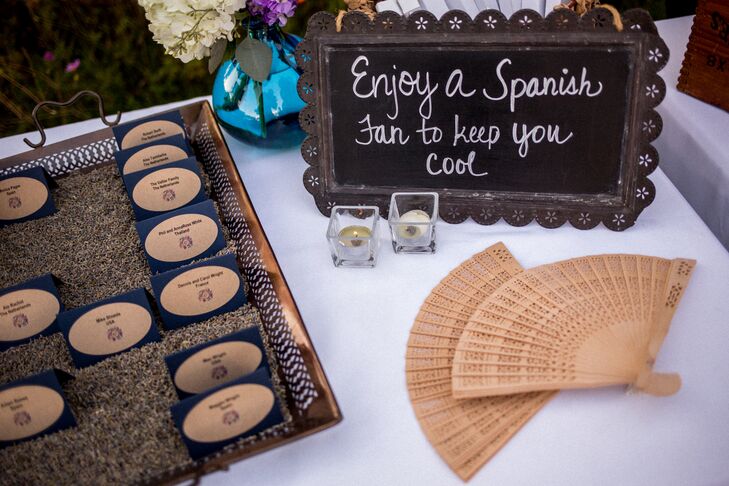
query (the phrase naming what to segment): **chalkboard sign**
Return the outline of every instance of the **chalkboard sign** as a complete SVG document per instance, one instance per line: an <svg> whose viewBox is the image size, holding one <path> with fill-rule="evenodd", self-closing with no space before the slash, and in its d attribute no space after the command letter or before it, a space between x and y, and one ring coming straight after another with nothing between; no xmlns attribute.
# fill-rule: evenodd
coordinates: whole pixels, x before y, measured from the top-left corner
<svg viewBox="0 0 729 486"><path fill-rule="evenodd" d="M521 10L508 20L498 11L487 10L472 20L462 11L450 11L439 20L427 12L417 12L405 18L386 11L371 20L357 11L346 14L338 33L334 17L322 12L311 18L305 40L298 46L297 59L303 70L298 93L308 105L299 116L302 126L310 135L302 146L302 154L310 165L304 175L304 183L324 215L336 204L376 204L386 217L390 194L395 191L437 191L441 197L440 218L457 224L469 217L482 224L492 224L500 218L520 227L535 219L544 227L557 227L569 220L576 228L589 229L601 222L617 232L632 226L639 213L652 202L656 189L646 176L656 168L659 156L650 143L661 133L662 121L654 109L665 96L665 83L656 73L665 65L669 53L647 12L635 10L625 14L623 31L616 32L610 12L598 8L580 18L565 8L543 17L531 10Z"/></svg>

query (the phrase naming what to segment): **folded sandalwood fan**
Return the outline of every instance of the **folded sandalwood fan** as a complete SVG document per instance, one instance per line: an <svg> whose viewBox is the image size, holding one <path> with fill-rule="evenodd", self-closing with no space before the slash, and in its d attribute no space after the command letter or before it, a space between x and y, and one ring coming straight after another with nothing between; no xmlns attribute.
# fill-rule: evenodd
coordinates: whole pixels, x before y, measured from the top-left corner
<svg viewBox="0 0 729 486"><path fill-rule="evenodd" d="M581 388L625 384L654 395L671 395L680 389L680 375L655 373L651 369L695 264L694 260L678 259L673 260L637 255L600 255L572 259L530 269L511 279L488 297L471 317L457 345L453 368L453 396L462 398L570 388Z"/></svg>
<svg viewBox="0 0 729 486"><path fill-rule="evenodd" d="M524 271L500 242L461 264L437 285L421 307L410 334L406 357L407 385L416 416L427 438L450 467L464 480L469 479L561 388L630 384L649 393L663 395L675 392L681 384L677 375L660 375L652 372L652 366L695 263L691 260L671 260L635 255L608 255L579 258Z"/></svg>
<svg viewBox="0 0 729 486"><path fill-rule="evenodd" d="M451 387L451 368L457 342L468 320L478 305L508 279L522 271L519 265L503 244L499 243L476 255L456 268L435 287L422 306L411 331L406 354L406 374L408 391L417 418L427 438L445 461L462 479L467 480L474 474L554 395L553 391L463 400L453 399Z"/></svg>

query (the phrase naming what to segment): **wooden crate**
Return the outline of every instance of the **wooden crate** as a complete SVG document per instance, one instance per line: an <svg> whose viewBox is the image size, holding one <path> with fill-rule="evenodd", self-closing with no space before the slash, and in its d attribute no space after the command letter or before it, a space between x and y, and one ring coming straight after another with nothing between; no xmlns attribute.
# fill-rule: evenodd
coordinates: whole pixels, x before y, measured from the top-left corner
<svg viewBox="0 0 729 486"><path fill-rule="evenodd" d="M729 111L729 3L725 0L699 0L690 38L679 78L678 89L692 96Z"/></svg>

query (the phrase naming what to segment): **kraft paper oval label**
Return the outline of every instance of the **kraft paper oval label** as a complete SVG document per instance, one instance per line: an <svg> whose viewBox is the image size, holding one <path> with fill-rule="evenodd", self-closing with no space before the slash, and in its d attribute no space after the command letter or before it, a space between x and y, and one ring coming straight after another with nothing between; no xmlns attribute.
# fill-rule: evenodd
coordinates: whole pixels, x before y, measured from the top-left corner
<svg viewBox="0 0 729 486"><path fill-rule="evenodd" d="M32 436L43 431L53 425L61 416L65 407L63 398L57 391L45 386L35 385L23 385L0 391L0 441L13 441Z"/></svg>
<svg viewBox="0 0 729 486"><path fill-rule="evenodd" d="M274 406L275 400L272 391L267 387L256 384L243 384L232 386L219 391L205 398L192 408L183 421L183 433L193 441L205 443L217 442L233 438L240 435L253 428L265 418Z"/></svg>
<svg viewBox="0 0 729 486"><path fill-rule="evenodd" d="M127 175L136 172L156 167L167 163L185 159L189 157L187 153L182 149L176 146L164 144L162 145L156 145L145 148L137 152L129 157L123 168L123 175Z"/></svg>
<svg viewBox="0 0 729 486"><path fill-rule="evenodd" d="M36 289L23 289L11 292L0 297L0 341L15 341L25 339L41 332L53 323L60 310L60 303L55 295L44 290Z"/></svg>
<svg viewBox="0 0 729 486"><path fill-rule="evenodd" d="M98 356L116 353L132 347L146 336L152 325L152 316L145 308L137 304L126 302L118 302L99 306L87 312L78 318L70 327L68 337L69 343L79 352L90 355Z"/></svg>
<svg viewBox="0 0 729 486"><path fill-rule="evenodd" d="M218 235L218 228L216 222L208 216L200 214L182 214L168 219L154 227L147 236L144 244L146 252L154 259L165 262L177 262L191 259L204 252L214 243Z"/></svg>
<svg viewBox="0 0 729 486"><path fill-rule="evenodd" d="M15 220L29 216L36 212L43 207L49 197L48 188L40 181L36 179L28 177L13 177L0 181L0 220Z"/></svg>
<svg viewBox="0 0 729 486"><path fill-rule="evenodd" d="M236 379L255 371L261 363L263 356L261 350L254 344L241 341L230 341L209 346L186 359L177 370L174 377L175 384L181 390L193 394L200 393L216 386Z"/></svg>
<svg viewBox="0 0 729 486"><path fill-rule="evenodd" d="M140 124L129 131L122 140L120 149L126 149L178 134L184 135L184 131L181 126L172 122L165 120L156 120Z"/></svg>
<svg viewBox="0 0 729 486"><path fill-rule="evenodd" d="M192 316L204 314L211 312L225 305L236 295L240 286L240 276L230 269L222 266L208 265L191 269L173 278L163 289L160 296L160 303L170 313L182 316Z"/></svg>
<svg viewBox="0 0 729 486"><path fill-rule="evenodd" d="M132 198L136 204L142 208L150 211L163 212L179 208L192 201L201 189L201 180L195 173L187 169L173 167L175 168L163 168L155 171L142 178L135 186L132 192Z"/></svg>

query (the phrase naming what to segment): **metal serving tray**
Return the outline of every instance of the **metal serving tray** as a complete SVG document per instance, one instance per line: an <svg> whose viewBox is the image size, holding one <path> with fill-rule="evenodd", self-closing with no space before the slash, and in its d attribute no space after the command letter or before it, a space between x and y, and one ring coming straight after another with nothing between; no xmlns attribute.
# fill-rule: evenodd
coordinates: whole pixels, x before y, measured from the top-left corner
<svg viewBox="0 0 729 486"><path fill-rule="evenodd" d="M320 431L341 421L342 416L298 309L233 160L208 101L198 101L178 108L182 114L190 140L198 158L204 166L212 185L212 197L219 205L223 223L227 226L235 243L238 266L250 286L249 299L259 309L264 329L268 335L280 367L281 383L285 385L287 403L293 419L284 427L263 435L260 439L188 467L170 469L163 477L150 477L148 482L173 484L190 479L196 479L253 455ZM116 145L109 127L0 160L0 176L41 165L55 178L104 164L112 164Z"/></svg>

